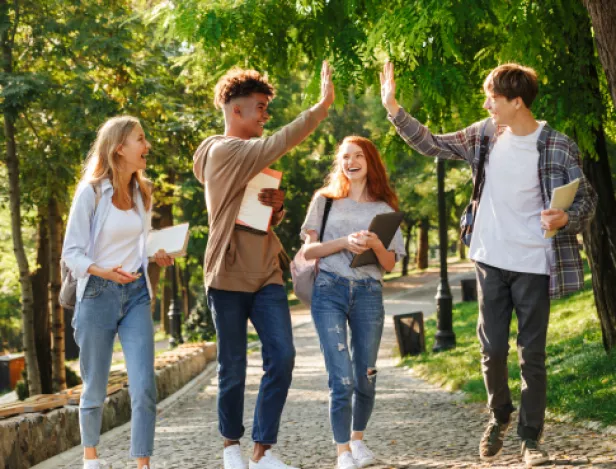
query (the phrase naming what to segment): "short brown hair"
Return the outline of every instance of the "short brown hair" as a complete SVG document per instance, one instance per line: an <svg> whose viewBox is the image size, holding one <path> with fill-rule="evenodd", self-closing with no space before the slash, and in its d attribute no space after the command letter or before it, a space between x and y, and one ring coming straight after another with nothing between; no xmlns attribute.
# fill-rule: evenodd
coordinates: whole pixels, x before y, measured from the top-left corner
<svg viewBox="0 0 616 469"><path fill-rule="evenodd" d="M273 86L268 82L267 78L263 77L260 73L254 70L247 70L235 68L230 70L217 82L214 92L215 96L214 103L216 107L220 109L224 105L236 98L249 96L254 93L261 93L266 95L270 100L274 98L275 94Z"/></svg>
<svg viewBox="0 0 616 469"><path fill-rule="evenodd" d="M494 94L503 96L510 100L520 97L523 101L527 108L530 108L538 92L538 85L537 74L534 69L514 63L510 63L499 66L492 70L484 82L484 90L487 92L493 92Z"/></svg>

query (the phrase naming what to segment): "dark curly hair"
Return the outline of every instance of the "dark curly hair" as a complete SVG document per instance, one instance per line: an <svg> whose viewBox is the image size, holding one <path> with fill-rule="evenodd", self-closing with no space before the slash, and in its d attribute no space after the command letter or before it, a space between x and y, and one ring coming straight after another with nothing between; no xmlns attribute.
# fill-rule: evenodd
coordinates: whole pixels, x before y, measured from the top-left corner
<svg viewBox="0 0 616 469"><path fill-rule="evenodd" d="M224 105L236 98L249 96L254 93L261 93L266 95L270 100L274 98L275 94L273 86L268 82L267 78L263 77L260 73L254 70L247 70L236 68L230 70L217 82L214 92L215 96L214 103L219 110Z"/></svg>

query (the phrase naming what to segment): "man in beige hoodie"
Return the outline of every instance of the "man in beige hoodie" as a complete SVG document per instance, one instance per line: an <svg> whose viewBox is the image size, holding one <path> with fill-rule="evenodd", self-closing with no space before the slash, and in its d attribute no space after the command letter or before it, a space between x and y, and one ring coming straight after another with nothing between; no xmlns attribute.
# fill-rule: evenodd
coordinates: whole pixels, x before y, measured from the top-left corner
<svg viewBox="0 0 616 469"><path fill-rule="evenodd" d="M235 224L246 187L250 180L306 138L327 115L334 98L334 89L328 64L324 61L321 73L321 101L270 137L262 138L263 128L269 118L267 108L274 95L274 88L257 71L234 69L221 78L215 88L215 105L223 110L225 121L225 133L205 140L195 152L193 171L198 180L204 184L209 223L209 234L204 263L204 278L208 301L216 326L218 346L218 403L219 429L224 439L224 469L246 469L238 443L244 432L243 415L247 344L247 320L251 320L261 340L264 372L255 408L252 436L255 446L249 465L250 469L292 469L274 456L270 449L276 442L282 412L291 382L295 355L289 309L278 258L282 246L273 232L260 233ZM272 205L268 200L273 196L269 193L262 196L262 203Z"/></svg>

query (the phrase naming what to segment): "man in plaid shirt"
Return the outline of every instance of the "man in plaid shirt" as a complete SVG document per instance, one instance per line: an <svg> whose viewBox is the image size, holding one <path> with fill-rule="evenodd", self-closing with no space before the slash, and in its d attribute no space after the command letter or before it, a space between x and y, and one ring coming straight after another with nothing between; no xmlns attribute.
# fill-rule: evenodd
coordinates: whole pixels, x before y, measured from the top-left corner
<svg viewBox="0 0 616 469"><path fill-rule="evenodd" d="M544 423L547 385L545 363L550 298L560 298L583 287L583 268L576 236L593 217L597 196L585 177L580 166L578 147L569 137L552 129L546 122L536 120L529 109L538 92L537 76L535 70L515 64L497 66L484 81L485 106L497 128L489 143L485 162L484 177L470 248L470 258L475 261L479 296L479 314L477 331L481 346L483 371L491 417L480 444L480 459L491 460L498 456L514 410L508 385L507 355L510 323L514 307L518 320L518 350L522 379L522 392L517 433L522 440L522 453L527 467L549 462L549 454L539 446ZM398 133L410 147L427 156L468 161L475 181L479 161L476 152L483 122L478 122L462 130L444 135L435 135L400 107L396 101L393 64L387 63L381 76L382 101ZM553 190L576 179L581 180L573 204L566 211L549 208ZM543 230L558 230L554 238L544 239Z"/></svg>

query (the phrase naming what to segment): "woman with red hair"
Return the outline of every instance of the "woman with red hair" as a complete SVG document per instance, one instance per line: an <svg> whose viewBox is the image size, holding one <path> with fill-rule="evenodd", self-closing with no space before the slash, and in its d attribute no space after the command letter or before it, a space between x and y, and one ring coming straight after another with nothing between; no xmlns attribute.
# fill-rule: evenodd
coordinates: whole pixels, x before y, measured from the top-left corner
<svg viewBox="0 0 616 469"><path fill-rule="evenodd" d="M376 376L376 362L383 328L384 312L381 281L384 271L390 271L405 252L400 229L396 234L390 246L384 246L377 236L367 230L375 215L398 210L398 199L391 187L379 152L371 141L362 137L352 136L345 138L338 149L334 166L327 179L326 185L317 192L311 203L301 234L305 241L304 252L306 259L319 259L319 272L315 281L312 299L311 310L323 352L329 377L330 399L330 420L338 452L337 469L355 469L374 463L374 455L363 442L363 435L374 407ZM355 268L350 267L353 255L361 253L372 248L379 263ZM326 207L330 204L330 208L322 239L318 239ZM349 350L347 332L349 328L351 333Z"/></svg>

